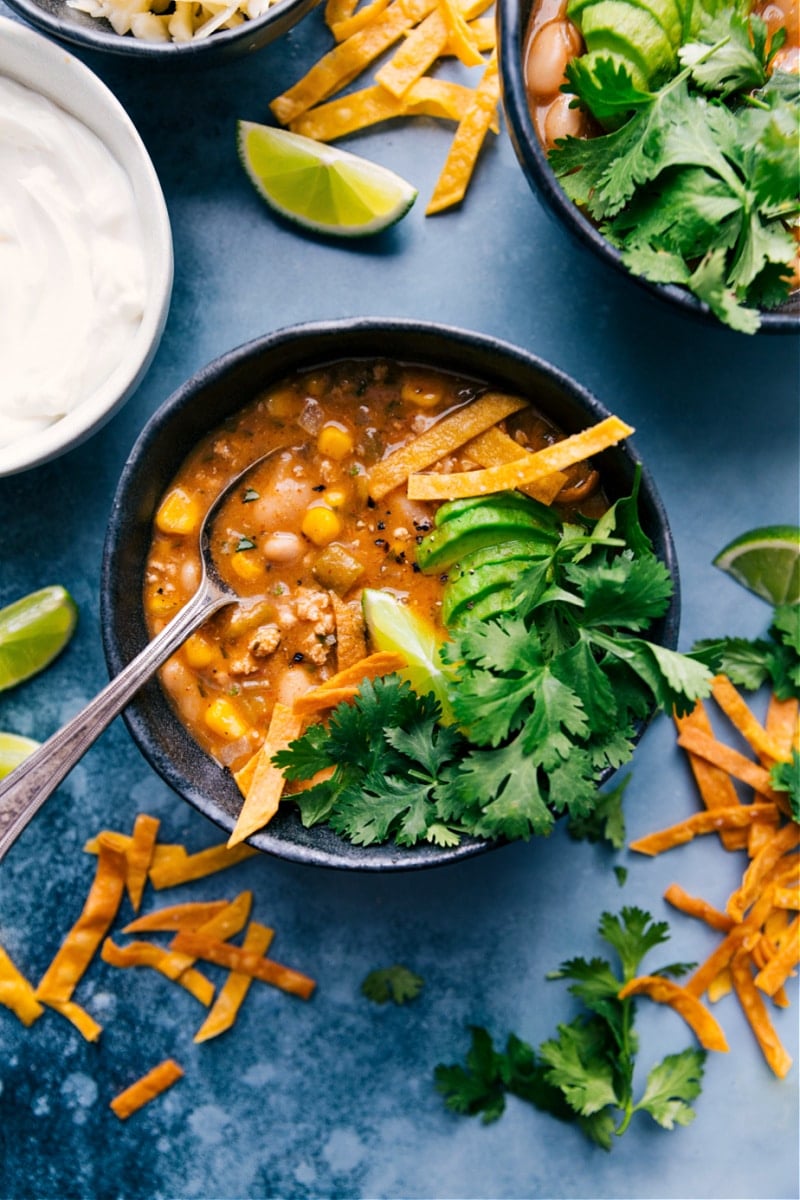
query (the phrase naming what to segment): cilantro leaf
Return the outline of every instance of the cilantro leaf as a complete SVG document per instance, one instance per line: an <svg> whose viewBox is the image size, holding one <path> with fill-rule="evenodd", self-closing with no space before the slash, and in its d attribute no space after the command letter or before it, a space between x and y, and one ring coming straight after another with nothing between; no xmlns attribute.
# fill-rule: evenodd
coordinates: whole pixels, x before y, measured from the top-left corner
<svg viewBox="0 0 800 1200"><path fill-rule="evenodd" d="M361 992L368 999L378 1004L385 1004L390 1000L399 1006L416 998L424 985L424 980L402 964L395 964L390 967L372 970L361 983Z"/></svg>
<svg viewBox="0 0 800 1200"><path fill-rule="evenodd" d="M635 84L629 70L625 64L595 53L572 59L567 65L566 72L570 92L579 98L582 106L586 109L603 125L613 124L633 110L651 102L652 95Z"/></svg>
<svg viewBox="0 0 800 1200"><path fill-rule="evenodd" d="M653 1119L665 1129L673 1129L675 1125L688 1125L696 1116L690 1104L700 1093L706 1052L698 1049L688 1048L679 1054L669 1055L649 1072L644 1093L638 1103L639 1108L648 1112Z"/></svg>
<svg viewBox="0 0 800 1200"><path fill-rule="evenodd" d="M625 791L632 777L629 773L615 787L599 793L592 811L585 816L570 815L567 828L572 839L593 842L607 841L616 851L624 848L626 840L626 830L622 804Z"/></svg>
<svg viewBox="0 0 800 1200"><path fill-rule="evenodd" d="M552 980L571 979L569 990L584 1008L571 1022L558 1024L556 1035L542 1042L536 1050L512 1034L505 1055L496 1051L490 1034L482 1027L472 1027L472 1044L464 1066L439 1064L435 1071L436 1085L450 1110L469 1115L481 1113L484 1123L498 1119L504 1111L506 1094L511 1093L560 1118L575 1120L588 1138L609 1151L615 1138L624 1134L636 1112L645 1112L665 1130L688 1124L695 1117L691 1105L700 1092L705 1052L691 1048L666 1057L650 1069L640 1100L634 1098L634 1072L640 1043L634 1025L636 1002L617 998L623 982L637 973L645 954L668 939L668 927L637 907L624 907L618 915L603 912L598 929L599 936L617 951L622 969L622 979L604 958L571 958L547 976Z"/></svg>
<svg viewBox="0 0 800 1200"><path fill-rule="evenodd" d="M800 753L793 748L791 761L776 764L771 768L770 775L771 786L776 790L787 793L792 817L794 821L800 823Z"/></svg>
<svg viewBox="0 0 800 1200"><path fill-rule="evenodd" d="M582 626L611 625L639 631L648 627L651 622L666 611L672 591L671 580L666 566L653 555L634 557L631 551L624 551L611 562L593 567L570 565L566 570L567 579L579 588L585 605L580 620Z"/></svg>
<svg viewBox="0 0 800 1200"><path fill-rule="evenodd" d="M766 23L756 15L748 19L742 15L726 11L702 24L697 41L683 44L678 53L681 63L690 68L692 80L703 90L717 92L724 98L737 91L750 91L766 83Z"/></svg>

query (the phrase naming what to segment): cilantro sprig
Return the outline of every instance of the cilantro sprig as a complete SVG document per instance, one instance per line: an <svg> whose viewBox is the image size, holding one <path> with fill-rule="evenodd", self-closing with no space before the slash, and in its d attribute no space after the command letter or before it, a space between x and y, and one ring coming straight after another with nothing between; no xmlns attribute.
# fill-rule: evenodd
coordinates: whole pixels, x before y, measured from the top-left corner
<svg viewBox="0 0 800 1200"><path fill-rule="evenodd" d="M550 152L550 161L568 196L595 220L630 270L654 282L682 284L708 305L721 321L742 332L753 333L760 327L759 307L773 307L788 296L794 245L790 225L800 217L800 164L797 153L800 94L797 77L770 67L785 36L781 30L770 40L762 18L708 3L678 55L684 68L653 92L637 88L625 66L594 56L590 66L578 59L568 67L566 88L610 132L588 139L567 137Z"/></svg>
<svg viewBox="0 0 800 1200"><path fill-rule="evenodd" d="M617 502L598 521L564 525L557 541L540 549L518 581L510 610L487 621L466 616L442 648L442 658L454 724L444 724L434 696L418 696L395 676L363 683L352 703L336 707L327 725L316 724L274 760L292 781L306 781L322 770L328 777L294 795L305 826L327 821L333 830L364 846L392 839L405 847L425 841L444 846L457 844L464 834L487 839L522 839L549 834L561 813L580 823L590 817L599 801L598 786L605 774L629 761L641 726L654 709L685 711L710 691L712 674L704 663L647 639L646 632L670 605L672 580L642 529L637 516L637 480L632 495Z"/></svg>
<svg viewBox="0 0 800 1200"><path fill-rule="evenodd" d="M706 1052L693 1047L667 1056L651 1068L638 1099L633 1084L639 1046L633 998L617 999L622 985L637 975L643 958L654 948L669 939L668 926L637 907L624 907L618 916L604 911L599 922L599 937L616 952L616 970L607 959L577 957L567 961L547 977L552 980L571 979L569 991L583 1006L572 1022L558 1025L556 1035L541 1043L537 1050L512 1033L504 1051L496 1051L490 1034L482 1027L471 1028L472 1043L464 1064L438 1065L433 1075L447 1107L463 1115L480 1115L484 1124L496 1120L503 1114L507 1095L514 1095L563 1120L577 1121L587 1137L608 1151L616 1138L624 1134L636 1113L646 1113L665 1130L690 1123L695 1115L692 1105L700 1091ZM684 975L691 965L675 963L647 973L673 977Z"/></svg>

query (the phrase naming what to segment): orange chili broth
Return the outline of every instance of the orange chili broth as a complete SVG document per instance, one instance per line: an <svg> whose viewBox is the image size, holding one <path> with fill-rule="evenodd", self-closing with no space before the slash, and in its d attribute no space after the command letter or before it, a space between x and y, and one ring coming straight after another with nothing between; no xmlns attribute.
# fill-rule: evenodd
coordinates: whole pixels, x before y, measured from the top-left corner
<svg viewBox="0 0 800 1200"><path fill-rule="evenodd" d="M363 567L357 580L337 596L360 614L360 593L365 586L390 589L438 626L444 577L422 575L415 566L415 546L431 525L437 504L409 501L402 486L377 503L368 499L368 471L374 463L486 389L481 383L432 369L375 360L337 363L282 379L201 440L184 461L164 497L180 489L184 500L203 514L229 478L272 448L287 448L247 477L244 490L227 501L215 526L211 545L221 574L251 606L235 605L216 614L162 669L161 680L182 722L210 755L236 771L262 743L274 702L292 703L296 696L330 677L338 667L332 614L326 608L319 621L287 622L299 592L328 595L313 573L326 546L315 545L301 530L308 507L322 505L333 510L341 528L333 540ZM199 580L198 519L189 533L164 532L155 525L145 574L144 609L151 635L158 631L191 596ZM564 436L532 406L505 422L506 431L533 450ZM297 539L301 554L287 561L268 560L261 551L275 532ZM273 653L254 659L248 649L256 629L277 624L281 641ZM319 430L332 424L353 446L338 459L318 451ZM588 514L598 516L606 504L599 490L581 505ZM568 473L568 487L580 486L591 470L582 464ZM229 729L210 728L208 712L233 715ZM476 465L457 453L445 465L462 470ZM247 556L253 577L242 577L241 556ZM257 544L242 551L243 538Z"/></svg>

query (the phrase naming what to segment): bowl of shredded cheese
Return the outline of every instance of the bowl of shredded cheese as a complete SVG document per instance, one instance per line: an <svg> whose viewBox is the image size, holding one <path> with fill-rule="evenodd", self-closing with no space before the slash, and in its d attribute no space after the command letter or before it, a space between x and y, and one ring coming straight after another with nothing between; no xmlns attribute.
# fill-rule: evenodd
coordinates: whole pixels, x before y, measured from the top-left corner
<svg viewBox="0 0 800 1200"><path fill-rule="evenodd" d="M199 0L191 4L165 0L144 0L132 5L129 0L9 0L9 7L48 35L83 48L142 59L179 60L221 60L258 50L284 34L315 6L316 0L213 0Z"/></svg>
<svg viewBox="0 0 800 1200"><path fill-rule="evenodd" d="M112 93L85 65L44 37L13 20L0 18L0 271L6 303L0 329L0 476L11 475L51 460L87 439L134 393L153 359L165 325L173 281L173 249L169 218L157 174L134 125Z"/></svg>

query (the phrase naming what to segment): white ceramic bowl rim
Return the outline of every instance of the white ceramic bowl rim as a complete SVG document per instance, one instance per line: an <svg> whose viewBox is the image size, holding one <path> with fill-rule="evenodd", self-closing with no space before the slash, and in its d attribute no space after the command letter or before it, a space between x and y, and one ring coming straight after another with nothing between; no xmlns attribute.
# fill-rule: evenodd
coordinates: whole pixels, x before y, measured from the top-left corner
<svg viewBox="0 0 800 1200"><path fill-rule="evenodd" d="M95 74L68 51L12 19L0 16L0 74L35 90L61 106L91 129L103 142L125 170L132 185L145 239L148 291L143 317L127 353L109 377L71 412L43 430L0 448L0 476L13 474L45 462L82 442L108 420L134 392L152 361L166 322L173 282L173 246L168 211L158 177L139 133L117 98Z"/></svg>

